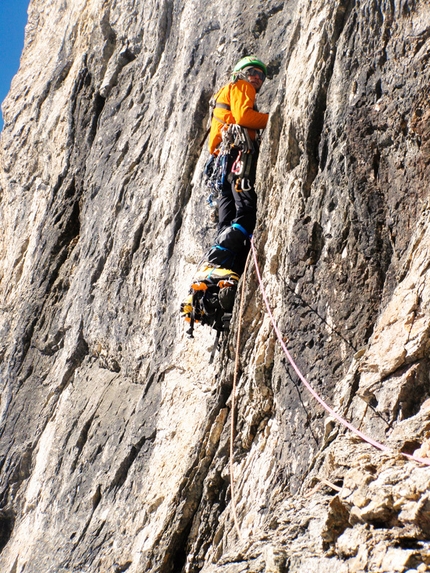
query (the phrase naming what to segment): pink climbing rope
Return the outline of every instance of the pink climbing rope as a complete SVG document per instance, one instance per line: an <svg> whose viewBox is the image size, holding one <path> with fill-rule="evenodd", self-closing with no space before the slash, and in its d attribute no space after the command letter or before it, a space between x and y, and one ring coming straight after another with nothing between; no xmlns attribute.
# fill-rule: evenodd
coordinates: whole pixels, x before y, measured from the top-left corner
<svg viewBox="0 0 430 573"><path fill-rule="evenodd" d="M258 263L255 246L252 238L251 245L256 272L262 295L264 301L274 330L282 348L289 362L300 379L310 393L322 406L334 418L341 424L363 440L379 450L388 452L393 451L386 446L366 435L334 411L318 394L302 374L287 348L280 331L273 316L267 296L263 283ZM419 463L430 466L430 459L418 457L410 454L399 452L404 456Z"/></svg>

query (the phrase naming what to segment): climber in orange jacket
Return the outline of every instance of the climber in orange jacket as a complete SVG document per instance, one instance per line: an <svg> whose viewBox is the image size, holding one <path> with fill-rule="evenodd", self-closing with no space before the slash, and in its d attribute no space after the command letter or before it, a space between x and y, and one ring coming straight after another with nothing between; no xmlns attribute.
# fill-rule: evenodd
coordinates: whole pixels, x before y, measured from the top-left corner
<svg viewBox="0 0 430 573"><path fill-rule="evenodd" d="M250 239L256 224L257 197L254 187L259 148L257 137L258 130L266 128L269 115L255 110L255 99L267 75L265 63L253 56L247 56L239 61L234 68L232 81L220 89L215 96L215 103L209 136L209 151L214 156L218 154L222 140L222 133L231 125L238 125L246 129L252 149L250 154L241 156L240 151L232 146L226 158L225 177L221 185L221 191L218 201L218 234L215 245L211 248L206 258L208 263L221 267L231 269L241 274L250 246ZM248 162L246 178L239 174L238 162L245 158Z"/></svg>
<svg viewBox="0 0 430 573"><path fill-rule="evenodd" d="M235 68L234 81L222 87L214 97L215 104L209 137L209 153L215 154L218 146L221 142L222 136L221 131L224 124L237 124L247 128L251 139L255 141L256 131L266 127L268 119L268 114L259 112L254 109L256 96L264 82L266 66L257 59L247 57L240 61ZM237 73L241 69L243 64L245 66L241 74ZM245 75L246 79L241 79L241 75ZM253 62L251 66L248 61Z"/></svg>
<svg viewBox="0 0 430 573"><path fill-rule="evenodd" d="M232 81L223 87L216 95L209 137L209 150L212 156L205 168L206 183L216 197L218 205L218 234L215 243L204 256L197 270L188 295L181 305L181 314L191 326L187 332L192 338L195 322L212 326L219 333L228 329L232 313L239 278L243 271L250 248L250 241L256 222L257 197L254 189L259 146L257 131L266 127L269 115L255 110L255 99L267 75L266 65L254 56L247 56L239 61L234 68ZM211 359L217 347L217 337Z"/></svg>

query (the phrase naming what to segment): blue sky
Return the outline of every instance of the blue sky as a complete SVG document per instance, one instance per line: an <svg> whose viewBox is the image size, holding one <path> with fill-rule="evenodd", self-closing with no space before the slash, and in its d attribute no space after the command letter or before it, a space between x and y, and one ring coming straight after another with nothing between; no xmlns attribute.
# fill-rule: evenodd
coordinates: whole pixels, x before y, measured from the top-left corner
<svg viewBox="0 0 430 573"><path fill-rule="evenodd" d="M23 48L24 36L24 30L27 20L27 9L29 4L29 0L0 0L0 104L4 100L9 90L11 81L18 69L20 56ZM3 120L0 113L0 130L3 126Z"/></svg>

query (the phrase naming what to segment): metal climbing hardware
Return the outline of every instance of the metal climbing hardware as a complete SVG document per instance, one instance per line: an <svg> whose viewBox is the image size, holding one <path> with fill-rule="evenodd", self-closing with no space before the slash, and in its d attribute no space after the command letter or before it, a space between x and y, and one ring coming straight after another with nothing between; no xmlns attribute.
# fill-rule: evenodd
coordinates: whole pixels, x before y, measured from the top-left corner
<svg viewBox="0 0 430 573"><path fill-rule="evenodd" d="M220 168L219 171L219 177L215 183L215 187L218 193L222 192L223 187L227 179L228 175L228 154L224 154L219 157Z"/></svg>
<svg viewBox="0 0 430 573"><path fill-rule="evenodd" d="M219 204L213 193L212 193L208 196L207 201L208 207L210 211L210 218L215 224L218 220L218 216Z"/></svg>
<svg viewBox="0 0 430 573"><path fill-rule="evenodd" d="M231 172L235 174L235 175L242 176L244 169L244 161L242 161L242 154L244 153L240 149L237 157L232 166L231 171Z"/></svg>
<svg viewBox="0 0 430 573"><path fill-rule="evenodd" d="M242 168L240 172L240 175L242 179L249 179L250 174L252 165L252 156L249 152L245 154L242 154Z"/></svg>
<svg viewBox="0 0 430 573"><path fill-rule="evenodd" d="M245 192L248 191L250 191L252 188L250 181L248 178L243 178L241 181L241 190Z"/></svg>
<svg viewBox="0 0 430 573"><path fill-rule="evenodd" d="M205 185L211 190L207 200L208 206L211 211L211 218L215 219L218 207L218 199L231 173L237 178L236 187L237 191L247 191L251 189L251 184L249 178L252 166L253 156L255 150L254 145L249 136L247 129L237 124L224 124L221 130L222 139L218 149L218 154L210 157L204 168L204 177ZM231 154L233 150L238 154L235 160L231 166ZM219 107L230 108L226 104L217 103L215 107Z"/></svg>

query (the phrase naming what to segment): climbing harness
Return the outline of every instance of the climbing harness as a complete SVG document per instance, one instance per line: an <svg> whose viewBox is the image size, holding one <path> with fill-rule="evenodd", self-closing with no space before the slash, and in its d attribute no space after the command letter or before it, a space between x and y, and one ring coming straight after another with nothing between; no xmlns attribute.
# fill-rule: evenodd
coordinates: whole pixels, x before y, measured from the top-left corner
<svg viewBox="0 0 430 573"><path fill-rule="evenodd" d="M296 364L288 350L272 313L262 279L258 264L257 255L253 239L251 239L251 246L255 268L262 296L264 301L274 330L280 344L289 362L299 378L313 397L320 403L327 412L341 424L363 440L381 451L390 452L390 448L378 442L365 434L356 428L350 423L338 414L325 402L313 388L303 375ZM399 452L404 456L419 463L430 466L430 459L423 458L402 452Z"/></svg>
<svg viewBox="0 0 430 573"><path fill-rule="evenodd" d="M249 191L252 187L250 180L250 176L255 148L246 128L236 124L226 124L214 116L214 119L224 124L221 130L222 139L218 149L218 154L210 157L204 168L204 177L205 185L209 188L210 192L207 201L209 207L212 211L216 211L218 207L218 199L227 181L231 181L234 176L236 180L235 188L238 192L243 191ZM229 109L228 105L216 103L216 107L221 107ZM232 165L232 154L236 155Z"/></svg>

